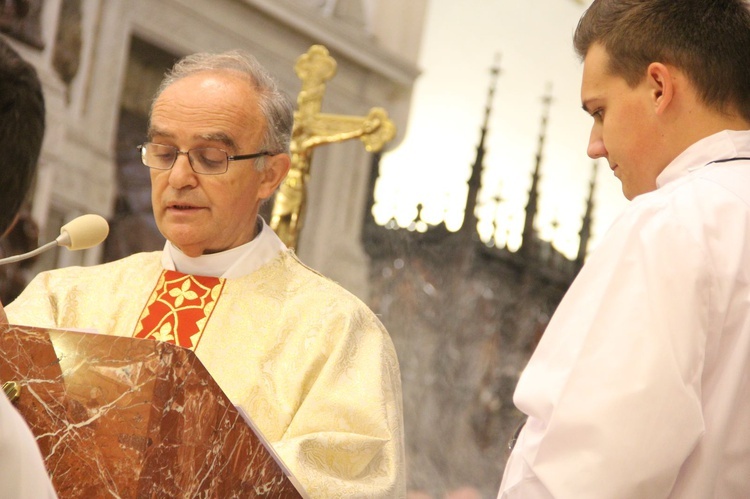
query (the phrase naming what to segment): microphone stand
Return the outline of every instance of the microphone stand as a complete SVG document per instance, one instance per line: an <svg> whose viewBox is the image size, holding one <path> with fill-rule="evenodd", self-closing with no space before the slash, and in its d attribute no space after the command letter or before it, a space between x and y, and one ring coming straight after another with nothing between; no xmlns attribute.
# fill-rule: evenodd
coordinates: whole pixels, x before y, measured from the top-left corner
<svg viewBox="0 0 750 499"><path fill-rule="evenodd" d="M63 246L71 250L76 250L87 249L100 243L107 237L109 229L108 225L105 219L97 215L89 214L80 216L65 225L61 229L61 234L53 241L47 243L32 251L23 254L0 259L0 265L16 262L35 256L56 246Z"/></svg>
<svg viewBox="0 0 750 499"><path fill-rule="evenodd" d="M43 245L30 252L1 259L0 260L0 265L12 263L24 260L33 257L42 253L58 245L58 243L56 240L47 243Z"/></svg>

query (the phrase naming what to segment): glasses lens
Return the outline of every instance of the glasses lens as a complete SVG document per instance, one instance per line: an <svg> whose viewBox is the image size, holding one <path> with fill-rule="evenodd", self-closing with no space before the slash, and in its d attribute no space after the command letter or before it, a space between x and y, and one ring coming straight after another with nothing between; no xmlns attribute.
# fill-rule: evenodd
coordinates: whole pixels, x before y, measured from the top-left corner
<svg viewBox="0 0 750 499"><path fill-rule="evenodd" d="M190 160L196 172L204 174L220 174L227 171L228 159L226 152L220 149L214 148L202 148L189 151Z"/></svg>
<svg viewBox="0 0 750 499"><path fill-rule="evenodd" d="M148 167L156 169L162 169L166 170L171 168L175 161L177 151L174 147L170 146L152 143L145 143L141 149L142 157L142 162Z"/></svg>

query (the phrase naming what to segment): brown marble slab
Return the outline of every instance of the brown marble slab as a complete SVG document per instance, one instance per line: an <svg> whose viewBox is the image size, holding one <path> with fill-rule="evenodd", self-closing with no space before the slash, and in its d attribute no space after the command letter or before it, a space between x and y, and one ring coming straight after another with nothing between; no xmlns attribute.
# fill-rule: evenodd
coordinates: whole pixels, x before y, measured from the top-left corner
<svg viewBox="0 0 750 499"><path fill-rule="evenodd" d="M199 497L225 498L238 497L300 498L304 494L264 440L243 418L191 351L161 342L78 332L12 326L0 328L0 381L18 381L22 391L16 405L36 436L54 485L61 498L93 497L150 498Z"/></svg>

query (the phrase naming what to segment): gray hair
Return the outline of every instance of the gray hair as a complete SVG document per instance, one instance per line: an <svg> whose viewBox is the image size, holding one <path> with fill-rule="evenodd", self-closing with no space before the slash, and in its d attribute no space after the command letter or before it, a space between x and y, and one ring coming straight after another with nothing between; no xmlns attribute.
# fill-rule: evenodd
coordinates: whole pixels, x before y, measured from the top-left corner
<svg viewBox="0 0 750 499"><path fill-rule="evenodd" d="M238 72L246 78L259 95L259 106L266 123L266 128L261 145L262 149L274 153L289 152L293 121L294 108L287 94L280 90L275 79L257 60L254 56L240 50L232 50L224 53L196 53L182 58L167 72L158 89L152 102L152 106L166 88L181 79L201 72L229 70ZM265 165L264 156L255 160L255 169L262 170Z"/></svg>

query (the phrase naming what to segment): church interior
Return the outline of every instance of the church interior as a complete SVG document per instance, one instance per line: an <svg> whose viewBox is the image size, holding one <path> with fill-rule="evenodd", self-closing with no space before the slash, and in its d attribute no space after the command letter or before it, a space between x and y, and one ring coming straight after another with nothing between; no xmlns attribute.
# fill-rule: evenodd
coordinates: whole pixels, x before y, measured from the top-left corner
<svg viewBox="0 0 750 499"><path fill-rule="evenodd" d="M42 81L47 105L47 130L33 191L21 222L0 249L3 254L16 254L56 237L60 226L84 213L98 213L110 222L110 236L102 245L77 253L58 248L30 262L0 268L1 302L8 303L37 272L52 268L108 262L137 252L158 250L165 244L152 217L148 170L141 165L136 145L143 142L152 97L164 73L179 57L194 52L243 48L257 57L292 98L300 93L301 83L294 70L296 59L314 45L324 45L337 63L337 71L326 87L322 110L333 115L367 116L372 108L384 108L395 126L395 135L381 151L368 151L358 138L316 148L307 185L303 227L295 248L302 262L350 290L374 311L388 330L398 353L402 378L408 497L415 499L495 498L508 452L507 442L523 419L512 403L513 388L555 308L586 258L594 218L596 170L583 182L576 257L566 256L541 236L536 220L540 196L539 177L544 174L549 100L537 117L536 154L525 167L529 172L521 244L513 249L479 233L478 209L486 152L496 147L488 130L488 118L505 112L494 107L499 70L487 72L482 87L487 99L478 122L465 124L476 134L476 148L462 151L471 174L467 182L463 221L457 231L443 223L425 225L422 231L378 223L372 213L381 160L404 141L416 84L424 69L419 60L425 21L434 0L51 0L10 0L0 3L0 35L36 67ZM273 201L263 206L264 218L270 219Z"/></svg>

